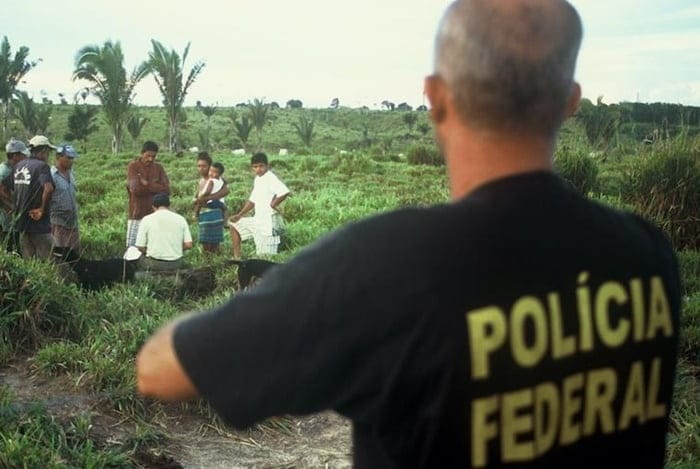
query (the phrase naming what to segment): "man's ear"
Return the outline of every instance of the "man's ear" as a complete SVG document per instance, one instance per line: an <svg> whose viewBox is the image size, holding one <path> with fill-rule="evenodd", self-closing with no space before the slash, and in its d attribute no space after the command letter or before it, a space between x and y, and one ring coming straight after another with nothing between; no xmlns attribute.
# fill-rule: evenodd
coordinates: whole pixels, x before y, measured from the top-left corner
<svg viewBox="0 0 700 469"><path fill-rule="evenodd" d="M447 88L445 83L440 76L435 74L426 77L424 84L424 91L430 103L430 112L431 118L436 125L442 123L446 117L447 95Z"/></svg>
<svg viewBox="0 0 700 469"><path fill-rule="evenodd" d="M581 98L581 88L579 82L573 82L572 89L568 98L566 107L565 112L565 118L572 116L577 110L579 106Z"/></svg>

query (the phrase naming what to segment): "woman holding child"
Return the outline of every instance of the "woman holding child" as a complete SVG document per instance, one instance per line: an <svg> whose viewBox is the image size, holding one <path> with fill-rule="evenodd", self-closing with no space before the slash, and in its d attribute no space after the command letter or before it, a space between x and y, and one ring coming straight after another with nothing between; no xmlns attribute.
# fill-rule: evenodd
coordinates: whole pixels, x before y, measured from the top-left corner
<svg viewBox="0 0 700 469"><path fill-rule="evenodd" d="M197 168L200 176L194 201L195 207L195 216L198 222L199 230L199 240L205 253L218 253L220 245L223 241L224 211L225 213L224 197L230 192L222 176L225 167L220 163L213 163L211 158L207 152L199 152L197 162Z"/></svg>

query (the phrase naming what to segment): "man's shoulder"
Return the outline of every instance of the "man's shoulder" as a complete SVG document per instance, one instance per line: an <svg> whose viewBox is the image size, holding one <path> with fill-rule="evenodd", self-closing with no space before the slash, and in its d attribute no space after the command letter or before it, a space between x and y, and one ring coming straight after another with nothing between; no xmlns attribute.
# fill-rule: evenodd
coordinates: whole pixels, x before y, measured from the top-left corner
<svg viewBox="0 0 700 469"><path fill-rule="evenodd" d="M271 170L267 170L262 176L258 176L258 179L262 181L279 181L279 177Z"/></svg>
<svg viewBox="0 0 700 469"><path fill-rule="evenodd" d="M49 171L49 165L45 161L35 158L26 158L16 164L15 170L19 169L26 168L31 171Z"/></svg>
<svg viewBox="0 0 700 469"><path fill-rule="evenodd" d="M131 169L130 168L139 166L142 164L140 159L139 158L135 158L135 159L130 160L128 164L127 165L127 169Z"/></svg>
<svg viewBox="0 0 700 469"><path fill-rule="evenodd" d="M186 218L178 213L170 209L165 210L159 210L148 216L155 215L160 218L165 219L177 220L178 222L182 222L187 223Z"/></svg>

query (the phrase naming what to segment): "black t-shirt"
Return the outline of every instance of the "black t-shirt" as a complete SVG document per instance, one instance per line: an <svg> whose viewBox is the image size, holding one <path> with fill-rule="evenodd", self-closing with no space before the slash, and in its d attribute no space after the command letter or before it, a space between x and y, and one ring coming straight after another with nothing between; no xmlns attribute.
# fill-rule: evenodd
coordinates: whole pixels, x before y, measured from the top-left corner
<svg viewBox="0 0 700 469"><path fill-rule="evenodd" d="M44 161L34 158L26 158L16 164L11 174L2 181L3 185L13 194L13 204L14 230L33 233L51 233L50 216L50 207L48 203L42 216L39 220L34 220L29 217L29 211L41 207L44 184L48 182L54 184L49 167Z"/></svg>
<svg viewBox="0 0 700 469"><path fill-rule="evenodd" d="M233 425L242 427L271 415L309 413L332 408L353 420L354 461L357 467L448 467L513 466L590 467L597 465L628 467L662 467L674 374L679 312L679 280L673 251L661 232L636 216L616 211L580 197L552 173L536 172L493 181L454 203L427 208L403 209L349 225L302 251L295 259L272 270L254 289L238 295L222 306L178 325L174 341L177 355L199 391Z"/></svg>

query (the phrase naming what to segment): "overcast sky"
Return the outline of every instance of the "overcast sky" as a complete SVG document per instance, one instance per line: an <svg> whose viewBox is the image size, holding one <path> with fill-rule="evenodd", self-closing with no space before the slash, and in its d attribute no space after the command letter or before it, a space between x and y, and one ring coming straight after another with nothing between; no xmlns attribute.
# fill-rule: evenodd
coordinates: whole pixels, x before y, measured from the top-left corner
<svg viewBox="0 0 700 469"><path fill-rule="evenodd" d="M432 44L436 26L448 0L258 0L132 1L72 0L60 3L42 0L17 0L4 5L3 35L7 35L13 51L23 45L30 48L30 59L43 59L19 87L39 100L43 95L57 102L59 91L71 96L85 84L71 81L76 51L87 44L102 44L108 39L121 41L129 70L147 57L152 37L181 52L191 42L187 67L201 59L207 65L191 89L186 104L202 103L228 106L258 97L284 105L288 99L301 99L306 107L326 107L335 96L344 106L378 106L385 98L398 104L404 101L415 107L423 103L422 78L432 70ZM696 0L573 0L584 21L584 39L577 72L585 96L593 100L602 95L605 103L624 101L667 102L700 106L700 2ZM137 88L137 104L159 105L160 98L152 77L147 77Z"/></svg>

